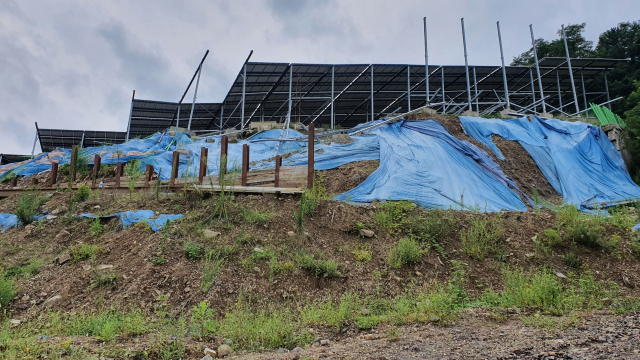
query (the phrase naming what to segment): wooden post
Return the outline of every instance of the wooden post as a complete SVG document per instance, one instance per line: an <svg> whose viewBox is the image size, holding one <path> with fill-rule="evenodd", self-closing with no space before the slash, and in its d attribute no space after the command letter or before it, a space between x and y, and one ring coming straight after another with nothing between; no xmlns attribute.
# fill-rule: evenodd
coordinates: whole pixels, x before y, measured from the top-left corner
<svg viewBox="0 0 640 360"><path fill-rule="evenodd" d="M310 123L308 129L308 165L307 188L313 188L314 178L314 146L315 140L314 123Z"/></svg>
<svg viewBox="0 0 640 360"><path fill-rule="evenodd" d="M120 188L120 183L121 177L123 173L123 163L118 162L116 167L116 171L115 184L116 188Z"/></svg>
<svg viewBox="0 0 640 360"><path fill-rule="evenodd" d="M57 181L58 163L59 162L52 162L51 176L50 179L50 187L52 188L56 185Z"/></svg>
<svg viewBox="0 0 640 360"><path fill-rule="evenodd" d="M39 182L37 178L35 177L36 176L32 177L32 185L38 185Z"/></svg>
<svg viewBox="0 0 640 360"><path fill-rule="evenodd" d="M178 176L179 164L179 159L180 155L179 151L173 151L172 169L170 181L170 187L174 187L175 185L175 180Z"/></svg>
<svg viewBox="0 0 640 360"><path fill-rule="evenodd" d="M279 155L277 155L275 161L275 176L274 187L280 187L280 182L279 184L280 176L280 168L282 164L282 157Z"/></svg>
<svg viewBox="0 0 640 360"><path fill-rule="evenodd" d="M200 163L199 178L198 183L201 185L203 182L204 176L206 176L208 159L208 148L204 147L201 148Z"/></svg>
<svg viewBox="0 0 640 360"><path fill-rule="evenodd" d="M96 183L98 178L101 165L101 159L100 155L96 154L94 158L93 177L92 184L92 188L96 188L97 187Z"/></svg>
<svg viewBox="0 0 640 360"><path fill-rule="evenodd" d="M11 177L10 186L13 188L17 187L17 176L14 176L12 179Z"/></svg>
<svg viewBox="0 0 640 360"><path fill-rule="evenodd" d="M147 188L149 187L149 183L152 177L154 170L153 166L151 165L147 165L146 167L145 178L145 182L144 187Z"/></svg>
<svg viewBox="0 0 640 360"><path fill-rule="evenodd" d="M227 171L227 166L228 158L227 160L228 152L228 139L226 135L225 135L221 137L221 148L220 163L219 178L219 182L224 175Z"/></svg>
<svg viewBox="0 0 640 360"><path fill-rule="evenodd" d="M247 186L247 177L249 169L249 145L245 144L243 144L242 166L241 185L243 186Z"/></svg>
<svg viewBox="0 0 640 360"><path fill-rule="evenodd" d="M73 186L73 182L75 181L74 171L76 162L77 150L77 145L74 145L72 148L69 171L69 186L70 190Z"/></svg>

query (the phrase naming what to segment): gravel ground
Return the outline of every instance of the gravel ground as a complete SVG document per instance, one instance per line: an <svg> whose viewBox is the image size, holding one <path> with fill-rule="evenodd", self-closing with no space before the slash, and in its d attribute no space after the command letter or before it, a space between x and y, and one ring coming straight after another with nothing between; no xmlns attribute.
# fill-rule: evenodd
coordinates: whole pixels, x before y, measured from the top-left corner
<svg viewBox="0 0 640 360"><path fill-rule="evenodd" d="M640 316L616 316L604 314L592 314L580 317L577 326L561 329L548 329L525 326L520 320L514 319L499 323L489 320L478 308L467 312L454 326L447 327L429 324L421 326L397 328L403 332L396 341L388 341L385 330L369 333L362 333L335 341L328 339L330 343L324 345L316 344L308 348L290 352L286 351L244 354L236 357L240 359L438 359L640 359Z"/></svg>

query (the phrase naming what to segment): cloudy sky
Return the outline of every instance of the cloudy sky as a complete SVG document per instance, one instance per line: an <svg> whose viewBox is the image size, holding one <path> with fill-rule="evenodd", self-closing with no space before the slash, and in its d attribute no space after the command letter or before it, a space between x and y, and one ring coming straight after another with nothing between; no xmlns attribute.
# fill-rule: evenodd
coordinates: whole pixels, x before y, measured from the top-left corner
<svg viewBox="0 0 640 360"><path fill-rule="evenodd" d="M0 152L26 154L31 153L37 120L39 127L96 130L126 130L132 89L136 90L136 98L170 101L178 101L206 49L211 51L203 68L198 100L202 102L222 101L250 50L255 50L251 61L326 63L401 63L420 64L424 62L422 17L427 16L430 64L464 64L459 18L465 17L470 64L497 65L500 60L495 21L500 21L507 61L530 47L529 23L533 23L536 37L554 38L561 24L587 22L586 38L596 41L599 34L620 22L638 20L640 12L640 1L636 0L445 0L320 0L209 1L121 0L86 1L76 0L0 0Z"/></svg>

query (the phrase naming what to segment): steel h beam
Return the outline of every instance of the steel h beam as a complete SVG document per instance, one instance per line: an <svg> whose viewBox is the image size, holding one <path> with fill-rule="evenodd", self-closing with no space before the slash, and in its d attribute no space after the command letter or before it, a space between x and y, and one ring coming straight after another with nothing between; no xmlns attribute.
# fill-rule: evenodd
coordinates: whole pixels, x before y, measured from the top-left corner
<svg viewBox="0 0 640 360"><path fill-rule="evenodd" d="M568 66L571 83L574 99L574 103L576 108L577 116L577 117L581 117L580 115L580 111L577 96L571 64L571 62L569 50L567 42L567 39L564 27L564 24L562 24L561 29L563 39L565 47L566 52L567 64Z"/></svg>
<svg viewBox="0 0 640 360"><path fill-rule="evenodd" d="M508 89L507 81L506 70L504 59L503 48L502 44L500 26L498 20L497 24L497 28L499 40L500 49L502 66L504 89L505 97L507 105L506 108L509 109L510 107L510 103Z"/></svg>
<svg viewBox="0 0 640 360"><path fill-rule="evenodd" d="M287 132L288 135L288 127L290 123L290 117L292 109L292 76L293 78L292 69L293 67L290 63L289 70L289 84L288 105L288 110L286 122Z"/></svg>
<svg viewBox="0 0 640 360"><path fill-rule="evenodd" d="M532 24L530 24L530 30L532 42L532 46L533 50L535 63L536 67L537 75L540 91L540 95L541 99L544 99L543 86L542 84L540 72L536 46L532 26ZM546 113L546 105L544 100L542 101L543 113Z"/></svg>
<svg viewBox="0 0 640 360"><path fill-rule="evenodd" d="M133 90L132 100L131 101L130 112L129 117L127 131L126 138L125 142L129 140L130 133L130 129L132 117L133 103L133 102L135 98L135 90Z"/></svg>
<svg viewBox="0 0 640 360"><path fill-rule="evenodd" d="M462 18L461 21L462 29L463 41L464 51L465 65L466 81L467 89L468 101L469 111L472 111L472 105L470 89L470 81L469 77L468 60L466 42L466 37L464 23L464 18Z"/></svg>
<svg viewBox="0 0 640 360"><path fill-rule="evenodd" d="M429 66L428 57L427 35L427 30L426 17L423 18L424 26L424 31L425 53L425 74L426 96L426 103L427 107L430 103L429 94L429 77L428 64ZM409 107L409 111L411 110Z"/></svg>

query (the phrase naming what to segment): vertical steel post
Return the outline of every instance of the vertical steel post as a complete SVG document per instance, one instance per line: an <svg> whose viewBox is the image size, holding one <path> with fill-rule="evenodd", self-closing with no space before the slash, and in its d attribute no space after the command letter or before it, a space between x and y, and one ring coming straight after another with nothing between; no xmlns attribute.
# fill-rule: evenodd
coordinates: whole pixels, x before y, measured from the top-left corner
<svg viewBox="0 0 640 360"><path fill-rule="evenodd" d="M580 69L581 82L583 97L585 112L588 108L588 105L586 95L585 85L584 84L583 71L584 70Z"/></svg>
<svg viewBox="0 0 640 360"><path fill-rule="evenodd" d="M2 164L2 159L3 155L4 154L0 153L0 167Z"/></svg>
<svg viewBox="0 0 640 360"><path fill-rule="evenodd" d="M335 70L335 66L332 66L332 70L331 89L331 120L330 118L331 129L334 129L334 80Z"/></svg>
<svg viewBox="0 0 640 360"><path fill-rule="evenodd" d="M564 29L564 25L562 23L561 29L562 35L564 42L566 53L567 62L568 66L571 84L574 98L574 103L576 108L577 116L577 117L581 117L580 112L574 80L571 64L571 60L569 50L567 43L567 41L566 34Z"/></svg>
<svg viewBox="0 0 640 360"><path fill-rule="evenodd" d="M245 92L246 86L246 62L243 67L243 77L242 98L241 119L241 130L244 129L245 123L244 125L245 115L245 98L246 90Z"/></svg>
<svg viewBox="0 0 640 360"><path fill-rule="evenodd" d="M429 77L428 64L429 66L428 57L427 35L427 30L426 17L423 18L424 26L424 31L425 53L425 74L426 96L426 106L430 105L429 90Z"/></svg>
<svg viewBox="0 0 640 360"><path fill-rule="evenodd" d="M80 147L83 148L84 148L85 130L84 132L83 130L82 139L81 137Z"/></svg>
<svg viewBox="0 0 640 360"><path fill-rule="evenodd" d="M188 128L187 128L189 131L191 126L193 113L194 111L197 94L199 83L202 67L202 65L201 64L198 70L198 75L195 89L193 99L188 125Z"/></svg>
<svg viewBox="0 0 640 360"><path fill-rule="evenodd" d="M373 79L374 75L373 64L371 64L371 75L370 73L371 81L371 96L370 94L371 100L371 121L374 121L374 108L373 87L374 81Z"/></svg>
<svg viewBox="0 0 640 360"><path fill-rule="evenodd" d="M478 93L477 88L477 83L475 65L473 68L474 92L474 93L476 105L476 111L479 113Z"/></svg>
<svg viewBox="0 0 640 360"><path fill-rule="evenodd" d="M180 104L178 104L177 113L176 124L176 128L179 128L180 114Z"/></svg>
<svg viewBox="0 0 640 360"><path fill-rule="evenodd" d="M446 104L445 88L444 71L444 67L441 67L441 83L443 108L442 113L445 114L446 112Z"/></svg>
<svg viewBox="0 0 640 360"><path fill-rule="evenodd" d="M292 107L292 70L293 66L294 65L290 64L289 85L289 96L288 111L287 118L285 123L286 133L287 139L288 137L288 132L290 122ZM277 155L277 150L276 153Z"/></svg>
<svg viewBox="0 0 640 360"><path fill-rule="evenodd" d="M408 111L411 111L411 101L410 82L410 67L411 66L407 65L407 97Z"/></svg>
<svg viewBox="0 0 640 360"><path fill-rule="evenodd" d="M462 26L463 44L464 48L465 66L466 80L467 90L468 100L469 110L471 113L472 109L472 106L470 88L470 82L468 64L468 60L466 44L466 37L464 23L464 18L462 18L461 21Z"/></svg>
<svg viewBox="0 0 640 360"><path fill-rule="evenodd" d="M561 89L559 75L559 70L556 71L557 83L558 94L559 104L559 110L562 111L563 105L562 106Z"/></svg>
<svg viewBox="0 0 640 360"><path fill-rule="evenodd" d="M540 73L536 47L535 40L532 27L532 24L530 24L530 30L534 55L535 64L536 66L537 75L540 91L540 98L542 99L542 103L543 113L546 113L546 106L544 98L543 88L541 79L541 75Z"/></svg>
<svg viewBox="0 0 640 360"><path fill-rule="evenodd" d="M608 104L607 105L609 109L610 111L611 109L611 103L609 102L610 100L610 96L609 92L607 76L606 71L604 73L605 86L607 99Z"/></svg>
<svg viewBox="0 0 640 360"><path fill-rule="evenodd" d="M226 103L224 102L223 101L221 108L220 125L220 129L223 130L223 121L224 111L224 107Z"/></svg>
<svg viewBox="0 0 640 360"><path fill-rule="evenodd" d="M534 82L532 73L532 69L530 67L530 75L531 87L531 91L533 103L537 102L536 101L535 92ZM536 112L537 112L537 106L534 106L533 111Z"/></svg>
<svg viewBox="0 0 640 360"><path fill-rule="evenodd" d="M35 149L37 143L38 137L38 132L36 129L36 134L35 136L33 145L31 154L31 158L33 158L34 157Z"/></svg>
<svg viewBox="0 0 640 360"><path fill-rule="evenodd" d="M502 44L500 28L499 21L497 23L497 28L499 40L500 49L502 66L502 70L504 87L504 91L506 102L506 109L509 110L510 108L510 103L508 89L507 82L506 69L504 59L503 48Z"/></svg>
<svg viewBox="0 0 640 360"><path fill-rule="evenodd" d="M313 188L314 182L314 148L315 138L314 123L310 123L308 127L308 163L307 186L309 189Z"/></svg>
<svg viewBox="0 0 640 360"><path fill-rule="evenodd" d="M132 101L131 100L130 112L129 117L127 130L126 139L125 141L128 141L129 139L131 122L132 116L133 102L135 98L135 90L133 90Z"/></svg>

